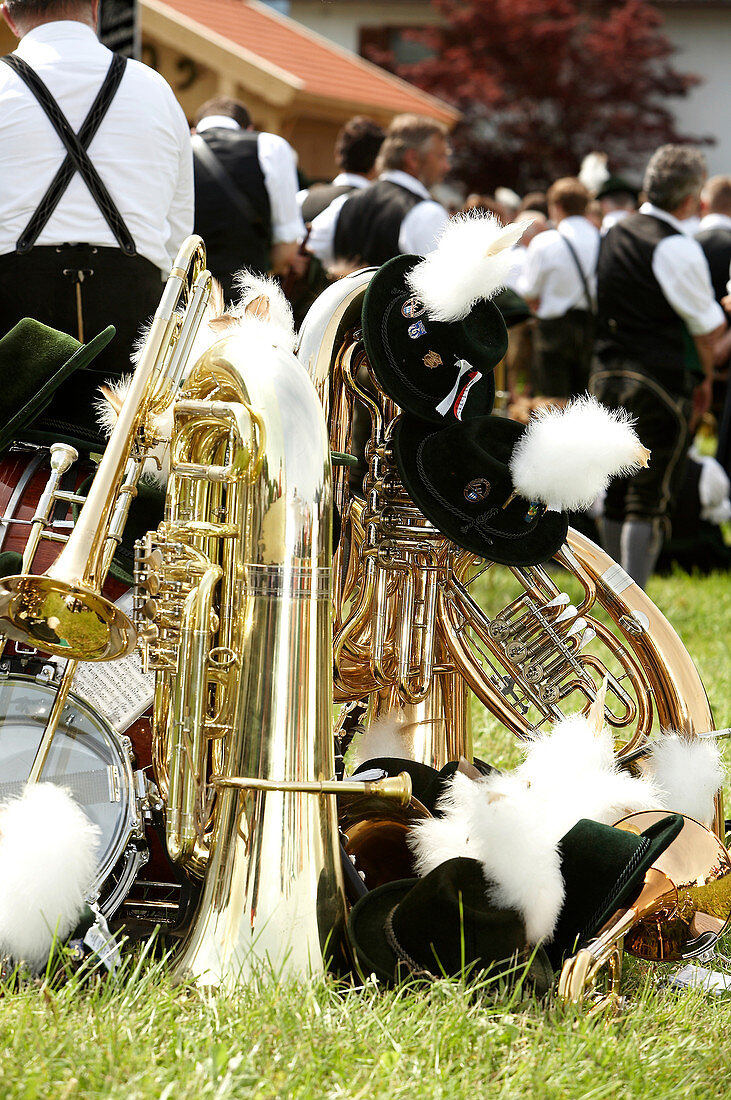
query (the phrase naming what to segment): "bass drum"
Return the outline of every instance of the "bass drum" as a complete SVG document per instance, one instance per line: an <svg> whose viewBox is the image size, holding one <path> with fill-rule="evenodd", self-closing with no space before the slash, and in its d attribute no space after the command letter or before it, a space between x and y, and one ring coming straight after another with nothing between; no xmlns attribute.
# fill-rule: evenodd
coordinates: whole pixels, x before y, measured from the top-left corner
<svg viewBox="0 0 731 1100"><path fill-rule="evenodd" d="M99 870L89 893L115 928L124 925L127 935L148 935L159 925L163 931L175 932L184 920L189 887L170 862L158 835L160 800L147 777L150 765L150 718L144 714L120 734L91 701L71 692L41 778L67 788L101 832ZM7 640L0 661L0 802L20 793L27 778L56 692L50 678L56 667L44 653ZM49 449L16 445L0 459L0 552L23 553L33 518L50 473ZM74 495L96 470L93 461L81 457L65 475L60 489ZM58 501L48 528L55 536L66 537L74 525L70 502ZM32 567L39 574L54 562L62 544L43 539ZM104 595L113 600L121 599L128 590L124 584L110 577L104 587Z"/></svg>

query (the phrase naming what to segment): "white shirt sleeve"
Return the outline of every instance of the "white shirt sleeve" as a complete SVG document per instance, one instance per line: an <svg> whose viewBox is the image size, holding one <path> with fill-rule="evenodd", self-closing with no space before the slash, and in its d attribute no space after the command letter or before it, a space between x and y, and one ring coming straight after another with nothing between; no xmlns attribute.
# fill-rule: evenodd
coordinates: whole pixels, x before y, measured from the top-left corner
<svg viewBox="0 0 731 1100"><path fill-rule="evenodd" d="M401 253L420 255L425 255L434 250L443 231L449 222L449 215L446 209L433 200L426 200L414 206L406 215L401 225L399 235L399 249Z"/></svg>
<svg viewBox="0 0 731 1100"><path fill-rule="evenodd" d="M544 291L545 267L543 260L543 248L537 243L539 239L535 238L529 244L526 250L523 266L516 284L516 290L526 301L540 300Z"/></svg>
<svg viewBox="0 0 731 1100"><path fill-rule="evenodd" d="M708 265L701 247L694 239L681 234L663 238L656 247L653 256L652 270L668 302L687 325L692 336L699 336L710 332L725 321L724 312L714 298Z"/></svg>
<svg viewBox="0 0 731 1100"><path fill-rule="evenodd" d="M305 228L297 200L298 185L295 154L290 145L280 136L264 132L259 134L257 144L257 152L270 202L271 214L272 244L303 240L305 233Z"/></svg>
<svg viewBox="0 0 731 1100"><path fill-rule="evenodd" d="M194 174L192 149L188 124L182 109L178 108L179 115L180 145L177 184L168 212L169 234L166 249L172 266L182 243L193 232L194 220Z"/></svg>
<svg viewBox="0 0 731 1100"><path fill-rule="evenodd" d="M336 227L340 212L345 202L352 197L352 193L346 193L336 197L320 214L313 219L306 247L308 251L315 255L326 267L334 262L334 242Z"/></svg>

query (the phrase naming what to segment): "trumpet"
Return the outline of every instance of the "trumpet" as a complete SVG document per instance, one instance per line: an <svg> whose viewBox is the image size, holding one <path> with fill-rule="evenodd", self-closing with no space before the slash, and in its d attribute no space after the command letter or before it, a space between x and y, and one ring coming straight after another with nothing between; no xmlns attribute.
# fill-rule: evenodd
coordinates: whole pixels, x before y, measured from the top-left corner
<svg viewBox="0 0 731 1100"><path fill-rule="evenodd" d="M558 997L562 1002L575 1005L592 1004L590 1015L621 1005L622 947L634 957L655 962L671 962L695 957L711 950L727 926L731 912L731 855L713 833L691 818L684 817L681 831L648 871L636 898L626 907L614 914L594 938L563 964L558 986ZM664 817L663 811L646 811L631 815L617 823L616 827L639 833ZM603 978L607 981L604 991L600 987Z"/></svg>

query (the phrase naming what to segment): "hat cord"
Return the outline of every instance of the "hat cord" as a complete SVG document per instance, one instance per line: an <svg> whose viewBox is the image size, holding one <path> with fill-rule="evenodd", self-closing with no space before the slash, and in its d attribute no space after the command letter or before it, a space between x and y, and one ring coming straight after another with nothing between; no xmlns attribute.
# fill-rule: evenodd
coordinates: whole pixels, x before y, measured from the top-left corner
<svg viewBox="0 0 731 1100"><path fill-rule="evenodd" d="M397 906L394 906L387 915L385 922L385 931L387 942L396 955L399 961L404 963L414 977L426 978L431 981L439 979L437 975L420 965L400 944L393 928L393 917Z"/></svg>
<svg viewBox="0 0 731 1100"><path fill-rule="evenodd" d="M504 532L488 525L488 521L500 512L497 506L489 509L481 516L472 518L444 498L428 476L422 458L424 448L428 442L440 433L434 432L425 438L417 447L416 459L418 471L423 481L442 506L453 515L467 522L460 527L461 532L465 533L475 527L496 536L501 539L512 540L524 538L527 532L518 532L514 533Z"/></svg>
<svg viewBox="0 0 731 1100"><path fill-rule="evenodd" d="M603 912L612 904L612 899L620 894L629 879L634 873L638 864L644 857L650 845L650 839L642 836L640 842L627 863L622 873L610 892L596 909L592 916L591 920L587 922L578 939L579 944L583 942L588 938Z"/></svg>

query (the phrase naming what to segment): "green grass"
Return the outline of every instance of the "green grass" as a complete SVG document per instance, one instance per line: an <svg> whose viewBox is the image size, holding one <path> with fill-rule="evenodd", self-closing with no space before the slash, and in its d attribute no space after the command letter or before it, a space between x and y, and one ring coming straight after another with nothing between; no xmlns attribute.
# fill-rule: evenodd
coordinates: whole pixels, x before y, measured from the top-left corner
<svg viewBox="0 0 731 1100"><path fill-rule="evenodd" d="M716 1000L701 993L676 994L661 983L668 970L630 961L626 965L627 1008L619 1018L593 1019L550 1002L543 1004L488 986L471 991L458 981L440 981L425 989L350 991L325 978L299 983L253 982L228 995L206 995L171 985L165 961L139 952L126 955L124 972L113 979L51 987L44 983L0 996L0 1097L15 1100L106 1097L128 1100L202 1100L209 1097L386 1098L417 1097L572 1098L650 1100L723 1097L731 1085L731 995ZM725 575L693 580L680 576L652 579L650 593L684 639L704 678L719 726L731 724L731 666L727 654L731 588ZM478 729L480 751L491 752L485 729ZM482 708L475 707L476 728L483 721Z"/></svg>

